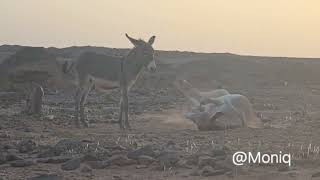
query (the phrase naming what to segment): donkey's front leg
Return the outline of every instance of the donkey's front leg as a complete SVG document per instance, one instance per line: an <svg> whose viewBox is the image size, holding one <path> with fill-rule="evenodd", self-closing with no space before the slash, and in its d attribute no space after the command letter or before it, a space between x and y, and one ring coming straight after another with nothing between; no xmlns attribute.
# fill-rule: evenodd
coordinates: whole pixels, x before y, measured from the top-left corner
<svg viewBox="0 0 320 180"><path fill-rule="evenodd" d="M128 120L129 114L129 102L127 93L125 93L124 98L123 105L125 117L124 116L125 120L125 126L127 129L131 129L131 127Z"/></svg>
<svg viewBox="0 0 320 180"><path fill-rule="evenodd" d="M118 117L119 115L118 122L120 126L120 129L123 130L125 129L124 126L122 118L123 120L122 116L123 112L123 98L122 95L120 99L119 109L119 113Z"/></svg>

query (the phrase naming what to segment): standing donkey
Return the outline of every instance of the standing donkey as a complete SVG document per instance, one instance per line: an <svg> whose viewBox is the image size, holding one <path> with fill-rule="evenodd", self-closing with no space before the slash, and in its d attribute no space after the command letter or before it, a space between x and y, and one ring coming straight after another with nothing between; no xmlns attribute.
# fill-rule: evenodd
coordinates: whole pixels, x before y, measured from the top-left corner
<svg viewBox="0 0 320 180"><path fill-rule="evenodd" d="M65 74L73 70L76 77L77 91L75 97L76 126L80 126L79 121L86 127L89 125L85 118L84 107L88 94L93 86L98 90L108 90L118 88L120 88L121 93L119 119L120 130L129 129L131 128L128 121L128 110L129 106L128 99L128 92L141 73L146 68L153 73L156 69L156 65L154 57L154 50L152 46L155 40L155 36L153 36L146 42L140 39L135 39L126 34L126 36L134 46L132 50L125 56L121 57L109 56L101 54L97 54L92 52L88 52L81 54L75 63L71 63L65 62L62 69Z"/></svg>

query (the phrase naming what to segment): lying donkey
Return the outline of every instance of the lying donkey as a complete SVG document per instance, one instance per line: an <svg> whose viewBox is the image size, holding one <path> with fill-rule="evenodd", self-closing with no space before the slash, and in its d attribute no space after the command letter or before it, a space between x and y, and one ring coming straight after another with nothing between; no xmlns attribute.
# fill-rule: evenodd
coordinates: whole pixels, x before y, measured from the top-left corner
<svg viewBox="0 0 320 180"><path fill-rule="evenodd" d="M128 120L128 110L129 106L128 99L128 92L141 73L146 68L153 72L156 70L156 64L154 58L154 50L152 46L155 40L155 36L152 36L147 43L140 39L138 40L131 37L126 34L126 36L134 46L133 48L126 56L122 57L109 56L90 52L83 53L75 62L71 62L67 61L64 63L62 71L65 73L74 72L77 86L77 90L75 98L76 124L80 127L79 121L81 121L84 126L88 127L88 122L85 120L84 107L88 94L93 86L98 90L108 90L118 88L120 88L121 92L119 120L120 129L131 129Z"/></svg>
<svg viewBox="0 0 320 180"><path fill-rule="evenodd" d="M199 130L216 130L220 129L242 127L261 128L263 125L260 119L257 118L255 114L251 104L247 97L237 94L229 94L225 89L220 89L204 93L199 91L193 87L189 82L188 84L189 89L184 86L184 88L178 88L193 104L193 110L185 115L185 117L193 121L197 126ZM187 80L182 83L186 85Z"/></svg>

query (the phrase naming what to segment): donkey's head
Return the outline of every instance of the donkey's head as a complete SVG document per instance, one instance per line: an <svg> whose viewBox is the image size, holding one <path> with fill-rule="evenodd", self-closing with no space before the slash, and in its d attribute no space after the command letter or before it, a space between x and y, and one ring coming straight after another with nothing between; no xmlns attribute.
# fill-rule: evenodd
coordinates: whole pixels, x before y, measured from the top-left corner
<svg viewBox="0 0 320 180"><path fill-rule="evenodd" d="M150 71L154 72L156 69L156 65L154 57L154 50L152 46L154 42L156 37L154 36L152 36L146 43L144 40L138 39L138 40L131 37L127 34L126 35L126 36L134 46L134 47L130 53L130 54L134 56L137 62L136 63L145 67Z"/></svg>

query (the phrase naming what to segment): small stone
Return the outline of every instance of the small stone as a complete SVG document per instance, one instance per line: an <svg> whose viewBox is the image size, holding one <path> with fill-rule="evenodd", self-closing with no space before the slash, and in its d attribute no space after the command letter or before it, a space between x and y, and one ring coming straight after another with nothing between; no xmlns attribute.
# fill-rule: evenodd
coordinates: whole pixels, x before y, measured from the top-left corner
<svg viewBox="0 0 320 180"><path fill-rule="evenodd" d="M79 168L81 163L81 159L79 158L74 158L76 159L72 159L68 161L61 165L61 169L67 171L71 171Z"/></svg>
<svg viewBox="0 0 320 180"><path fill-rule="evenodd" d="M127 156L128 156L129 160L130 159L138 160L139 157L144 155L146 156L155 157L155 152L153 150L151 145L146 145L148 146L145 146L136 150L129 152Z"/></svg>
<svg viewBox="0 0 320 180"><path fill-rule="evenodd" d="M180 159L177 163L177 165L176 166L180 168L192 169L192 166L191 166L187 164L187 160L183 159Z"/></svg>
<svg viewBox="0 0 320 180"><path fill-rule="evenodd" d="M214 176L221 175L225 174L225 171L221 170L215 170L210 166L205 166L201 171L200 175L205 177Z"/></svg>
<svg viewBox="0 0 320 180"><path fill-rule="evenodd" d="M52 174L51 175L49 174L41 174L43 175L39 175L31 178L28 178L28 180L63 180L63 177L61 176L56 175Z"/></svg>
<svg viewBox="0 0 320 180"><path fill-rule="evenodd" d="M33 151L36 147L36 143L34 141L30 140L22 140L24 141L20 141L17 145L17 147L20 153L25 153Z"/></svg>
<svg viewBox="0 0 320 180"><path fill-rule="evenodd" d="M114 180L123 180L123 178L121 176L115 175L111 178Z"/></svg>
<svg viewBox="0 0 320 180"><path fill-rule="evenodd" d="M91 173L92 171L93 170L89 167L88 166L84 166L83 168L82 166L81 172L86 173Z"/></svg>
<svg viewBox="0 0 320 180"><path fill-rule="evenodd" d="M189 176L200 176L199 172L197 171L199 170L195 170L189 174L191 175Z"/></svg>
<svg viewBox="0 0 320 180"><path fill-rule="evenodd" d="M215 169L220 170L224 170L222 171L228 172L232 171L232 170L234 167L233 163L230 163L233 161L229 160L231 161L227 160L219 160L221 161L216 161L215 164Z"/></svg>
<svg viewBox="0 0 320 180"><path fill-rule="evenodd" d="M110 162L108 161L88 161L84 163L88 164L87 165L93 169L103 169L109 166L110 166Z"/></svg>
<svg viewBox="0 0 320 180"><path fill-rule="evenodd" d="M137 164L136 169L145 169L149 167L146 165L138 165Z"/></svg>
<svg viewBox="0 0 320 180"><path fill-rule="evenodd" d="M129 159L125 156L121 155L114 155L116 156L112 156L109 161L111 165L112 163L112 165L125 166L135 164L135 161L131 159Z"/></svg>
<svg viewBox="0 0 320 180"><path fill-rule="evenodd" d="M217 144L213 145L210 152L210 156L214 157L221 156L226 156L227 147L226 147L222 145Z"/></svg>
<svg viewBox="0 0 320 180"><path fill-rule="evenodd" d="M82 163L83 162L90 161L99 161L100 160L97 156L96 154L87 154L85 155L81 158Z"/></svg>
<svg viewBox="0 0 320 180"><path fill-rule="evenodd" d="M68 161L72 159L71 157L67 156L55 156L57 157L42 158L37 160L38 163L43 163L58 164L63 163Z"/></svg>
<svg viewBox="0 0 320 180"><path fill-rule="evenodd" d="M148 165L152 164L155 160L155 159L149 156L142 155L144 156L140 156L138 160L139 164L142 165Z"/></svg>
<svg viewBox="0 0 320 180"><path fill-rule="evenodd" d="M172 167L176 165L176 164L179 160L179 155L175 152L164 152L160 153L160 154L157 159L159 160L161 167L166 168Z"/></svg>
<svg viewBox="0 0 320 180"><path fill-rule="evenodd" d="M9 164L13 167L25 167L30 166L35 164L33 161L29 160L17 160L12 162Z"/></svg>
<svg viewBox="0 0 320 180"><path fill-rule="evenodd" d="M200 169L204 167L205 166L209 166L214 167L215 165L215 159L209 156L200 156L198 160L198 168Z"/></svg>

